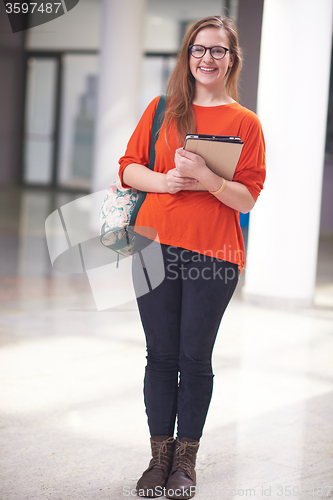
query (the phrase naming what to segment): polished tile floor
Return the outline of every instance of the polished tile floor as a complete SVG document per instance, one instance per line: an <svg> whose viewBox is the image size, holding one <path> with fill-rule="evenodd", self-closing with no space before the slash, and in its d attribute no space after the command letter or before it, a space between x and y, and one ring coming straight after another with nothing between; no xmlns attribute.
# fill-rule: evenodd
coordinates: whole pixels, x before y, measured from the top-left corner
<svg viewBox="0 0 333 500"><path fill-rule="evenodd" d="M142 397L142 383L145 361L145 349L141 325L134 301L106 310L97 312L92 291L85 274L60 273L51 267L44 231L45 219L51 212L75 199L78 195L56 194L40 190L9 188L0 191L0 228L1 234L0 269L0 343L0 500L91 500L136 498L133 490L136 480L150 459L149 439ZM285 310L254 306L241 300L241 284L224 317L214 351L214 393L198 457L198 499L293 498L304 500L333 497L333 238L327 236L320 239L317 285L314 308Z"/></svg>

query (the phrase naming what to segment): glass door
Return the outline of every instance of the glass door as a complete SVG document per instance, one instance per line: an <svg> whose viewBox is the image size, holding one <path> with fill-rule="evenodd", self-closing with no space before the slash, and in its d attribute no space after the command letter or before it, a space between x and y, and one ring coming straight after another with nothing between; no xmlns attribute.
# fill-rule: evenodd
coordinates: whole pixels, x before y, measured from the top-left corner
<svg viewBox="0 0 333 500"><path fill-rule="evenodd" d="M92 177L94 137L97 103L97 87L98 57L97 53L80 51L64 52L58 51L53 53L32 52L28 57L27 62L24 138L23 171L23 183L30 185L37 185L75 190L89 191Z"/></svg>
<svg viewBox="0 0 333 500"><path fill-rule="evenodd" d="M59 60L55 57L38 57L30 56L27 61L27 77L25 109L24 140L23 171L23 181L28 184L50 185L53 179L55 144L56 122L56 107L57 79L59 68Z"/></svg>
<svg viewBox="0 0 333 500"><path fill-rule="evenodd" d="M91 186L95 125L97 109L97 90L98 56L94 54L67 54L62 57L62 87L60 108L61 112L59 142L59 161L57 183L61 187L89 190Z"/></svg>

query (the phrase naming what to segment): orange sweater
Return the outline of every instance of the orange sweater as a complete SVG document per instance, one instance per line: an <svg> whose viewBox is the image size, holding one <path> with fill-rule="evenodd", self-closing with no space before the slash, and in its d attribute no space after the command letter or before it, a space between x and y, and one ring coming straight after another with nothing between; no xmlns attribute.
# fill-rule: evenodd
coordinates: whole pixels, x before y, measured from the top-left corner
<svg viewBox="0 0 333 500"><path fill-rule="evenodd" d="M238 211L226 206L213 195L205 191L187 191L183 190L175 194L161 193L148 193L137 217L136 225L153 228L157 231L160 243L188 249L234 263L242 270L245 262L245 252ZM260 122L255 114L237 103L211 107L204 107L193 105L197 124L197 133L234 136L240 136L244 144L233 180L243 184L248 188L256 201L265 181L265 144ZM123 171L131 162L148 166L149 159L150 135L154 115L159 98L157 97L149 104L129 141L125 154L119 161L120 166L119 174L123 187L130 187L122 182ZM169 145L166 144L163 124L156 145L155 171L164 173L175 167L174 162L175 149L178 147L175 130L172 131L168 140Z"/></svg>

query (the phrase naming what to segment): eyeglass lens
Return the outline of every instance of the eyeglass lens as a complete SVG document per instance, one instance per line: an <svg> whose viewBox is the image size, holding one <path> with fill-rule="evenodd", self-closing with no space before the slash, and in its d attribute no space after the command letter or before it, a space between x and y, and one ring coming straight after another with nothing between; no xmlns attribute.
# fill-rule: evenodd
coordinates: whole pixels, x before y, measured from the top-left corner
<svg viewBox="0 0 333 500"><path fill-rule="evenodd" d="M227 50L220 46L216 46L209 48L199 45L192 45L190 48L191 53L194 57L199 58L203 57L206 52L206 50L210 50L211 56L215 59L222 59L225 55Z"/></svg>

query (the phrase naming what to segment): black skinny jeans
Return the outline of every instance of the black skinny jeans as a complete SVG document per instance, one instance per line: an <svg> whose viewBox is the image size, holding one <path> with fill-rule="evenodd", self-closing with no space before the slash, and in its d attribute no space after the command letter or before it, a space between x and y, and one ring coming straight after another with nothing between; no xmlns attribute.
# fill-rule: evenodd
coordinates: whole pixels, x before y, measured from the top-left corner
<svg viewBox="0 0 333 500"><path fill-rule="evenodd" d="M197 440L201 437L211 398L213 385L213 376L211 360L213 347L222 317L237 285L239 274L237 265L173 246L161 245L165 269L165 279L158 287L137 298L138 306L147 342L147 362L144 381L144 395L150 435L174 435L176 415L178 416L177 435L179 439L183 437ZM136 285L135 267L140 257L136 253L133 258L134 286Z"/></svg>

